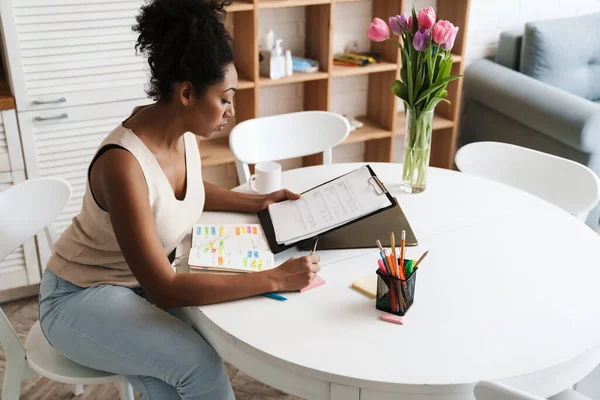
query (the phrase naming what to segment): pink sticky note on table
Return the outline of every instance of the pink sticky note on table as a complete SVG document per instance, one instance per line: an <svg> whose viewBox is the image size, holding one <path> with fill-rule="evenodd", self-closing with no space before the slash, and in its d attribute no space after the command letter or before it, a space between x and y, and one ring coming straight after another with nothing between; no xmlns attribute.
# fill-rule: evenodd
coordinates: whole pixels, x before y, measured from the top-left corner
<svg viewBox="0 0 600 400"><path fill-rule="evenodd" d="M318 275L316 275L313 279L311 283L307 286L301 289L300 290L301 293L317 287L321 286L325 284L325 280L321 277Z"/></svg>

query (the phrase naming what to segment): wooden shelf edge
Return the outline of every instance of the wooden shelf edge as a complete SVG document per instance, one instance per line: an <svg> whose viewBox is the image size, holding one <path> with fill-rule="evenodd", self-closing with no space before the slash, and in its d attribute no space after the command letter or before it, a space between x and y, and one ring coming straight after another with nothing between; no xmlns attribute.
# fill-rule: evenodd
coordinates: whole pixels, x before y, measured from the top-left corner
<svg viewBox="0 0 600 400"><path fill-rule="evenodd" d="M446 129L454 127L455 123L454 121L438 115L434 113L433 131ZM396 130L396 135L404 135L406 131L406 114L402 111L397 113Z"/></svg>
<svg viewBox="0 0 600 400"><path fill-rule="evenodd" d="M243 77L239 77L238 80L238 85L237 90L241 90L254 88L255 87L255 83L253 81Z"/></svg>
<svg viewBox="0 0 600 400"><path fill-rule="evenodd" d="M0 110L8 110L15 109L15 102L14 98L11 93L9 85L6 81L0 81Z"/></svg>
<svg viewBox="0 0 600 400"><path fill-rule="evenodd" d="M333 0L260 0L257 4L258 8L264 9L273 8L286 8L306 6L316 5L331 4Z"/></svg>
<svg viewBox="0 0 600 400"><path fill-rule="evenodd" d="M361 67L354 67L340 66L334 65L331 73L332 77L341 77L362 75L381 72L395 71L399 67L397 64L388 62L381 62L379 63Z"/></svg>
<svg viewBox="0 0 600 400"><path fill-rule="evenodd" d="M375 122L370 120L366 117L363 116L355 117L364 124L364 126L353 131L349 135L343 143L346 144L357 143L386 138L390 138L392 136L392 132L382 127Z"/></svg>
<svg viewBox="0 0 600 400"><path fill-rule="evenodd" d="M225 11L229 13L235 12L246 11L252 11L254 8L254 4L245 2L243 1L233 1L231 5L225 8Z"/></svg>
<svg viewBox="0 0 600 400"><path fill-rule="evenodd" d="M295 72L292 76L273 80L267 77L261 76L258 83L259 86L273 86L304 82L318 80L327 79L329 74L327 72L319 71L320 72L308 73Z"/></svg>
<svg viewBox="0 0 600 400"><path fill-rule="evenodd" d="M221 138L199 140L198 145L200 150L202 167L212 167L231 163L235 162L235 158L230 149L229 144L229 137L219 137Z"/></svg>

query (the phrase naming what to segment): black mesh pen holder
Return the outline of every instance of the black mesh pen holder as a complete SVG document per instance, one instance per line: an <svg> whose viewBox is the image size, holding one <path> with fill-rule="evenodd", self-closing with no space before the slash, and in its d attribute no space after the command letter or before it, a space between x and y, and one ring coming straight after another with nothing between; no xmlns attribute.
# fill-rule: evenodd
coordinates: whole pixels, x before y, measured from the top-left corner
<svg viewBox="0 0 600 400"><path fill-rule="evenodd" d="M377 269L377 286L376 309L389 313L401 316L404 316L413 303L416 283L416 270L405 280L386 275Z"/></svg>

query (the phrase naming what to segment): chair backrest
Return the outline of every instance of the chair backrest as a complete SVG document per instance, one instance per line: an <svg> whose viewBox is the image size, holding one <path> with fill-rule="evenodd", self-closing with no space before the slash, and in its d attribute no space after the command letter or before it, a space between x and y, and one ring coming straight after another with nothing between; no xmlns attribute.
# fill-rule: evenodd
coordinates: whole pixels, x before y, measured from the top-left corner
<svg viewBox="0 0 600 400"><path fill-rule="evenodd" d="M474 385L474 394L477 400L544 400L544 398L533 395L501 383L489 381L480 381Z"/></svg>
<svg viewBox="0 0 600 400"><path fill-rule="evenodd" d="M0 193L0 260L2 260L19 246L49 225L60 213L70 198L71 194L71 188L68 182L61 178L44 177L27 180L12 186Z"/></svg>
<svg viewBox="0 0 600 400"><path fill-rule="evenodd" d="M36 178L16 184L0 193L0 261L7 257L12 251L49 225L60 213L70 198L71 194L71 188L68 182L60 178ZM18 359L24 357L25 350L4 312L0 308L0 344L5 350L7 362L14 358Z"/></svg>
<svg viewBox="0 0 600 400"><path fill-rule="evenodd" d="M475 142L464 146L456 153L455 162L460 171L497 181L526 191L560 207L571 214L584 221L589 211L596 206L600 198L600 181L597 175L589 168L573 161L538 151L506 143L492 142Z"/></svg>
<svg viewBox="0 0 600 400"><path fill-rule="evenodd" d="M229 138L230 147L235 157L238 176L240 184L246 183L250 176L248 164L254 164L266 161L281 160L315 154L323 152L323 164L331 164L332 154L331 149L346 139L350 131L350 124L344 117L336 113L321 111L304 111L252 119L241 122L234 127Z"/></svg>

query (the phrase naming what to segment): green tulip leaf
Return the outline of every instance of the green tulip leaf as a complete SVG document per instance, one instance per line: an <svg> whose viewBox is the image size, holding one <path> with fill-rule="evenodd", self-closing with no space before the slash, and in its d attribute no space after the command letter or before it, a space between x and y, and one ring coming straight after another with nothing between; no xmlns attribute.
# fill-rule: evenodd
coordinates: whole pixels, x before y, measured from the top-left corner
<svg viewBox="0 0 600 400"><path fill-rule="evenodd" d="M408 90L405 84L404 84L398 80L396 80L391 84L391 89L395 96L396 96L404 101L408 101Z"/></svg>

